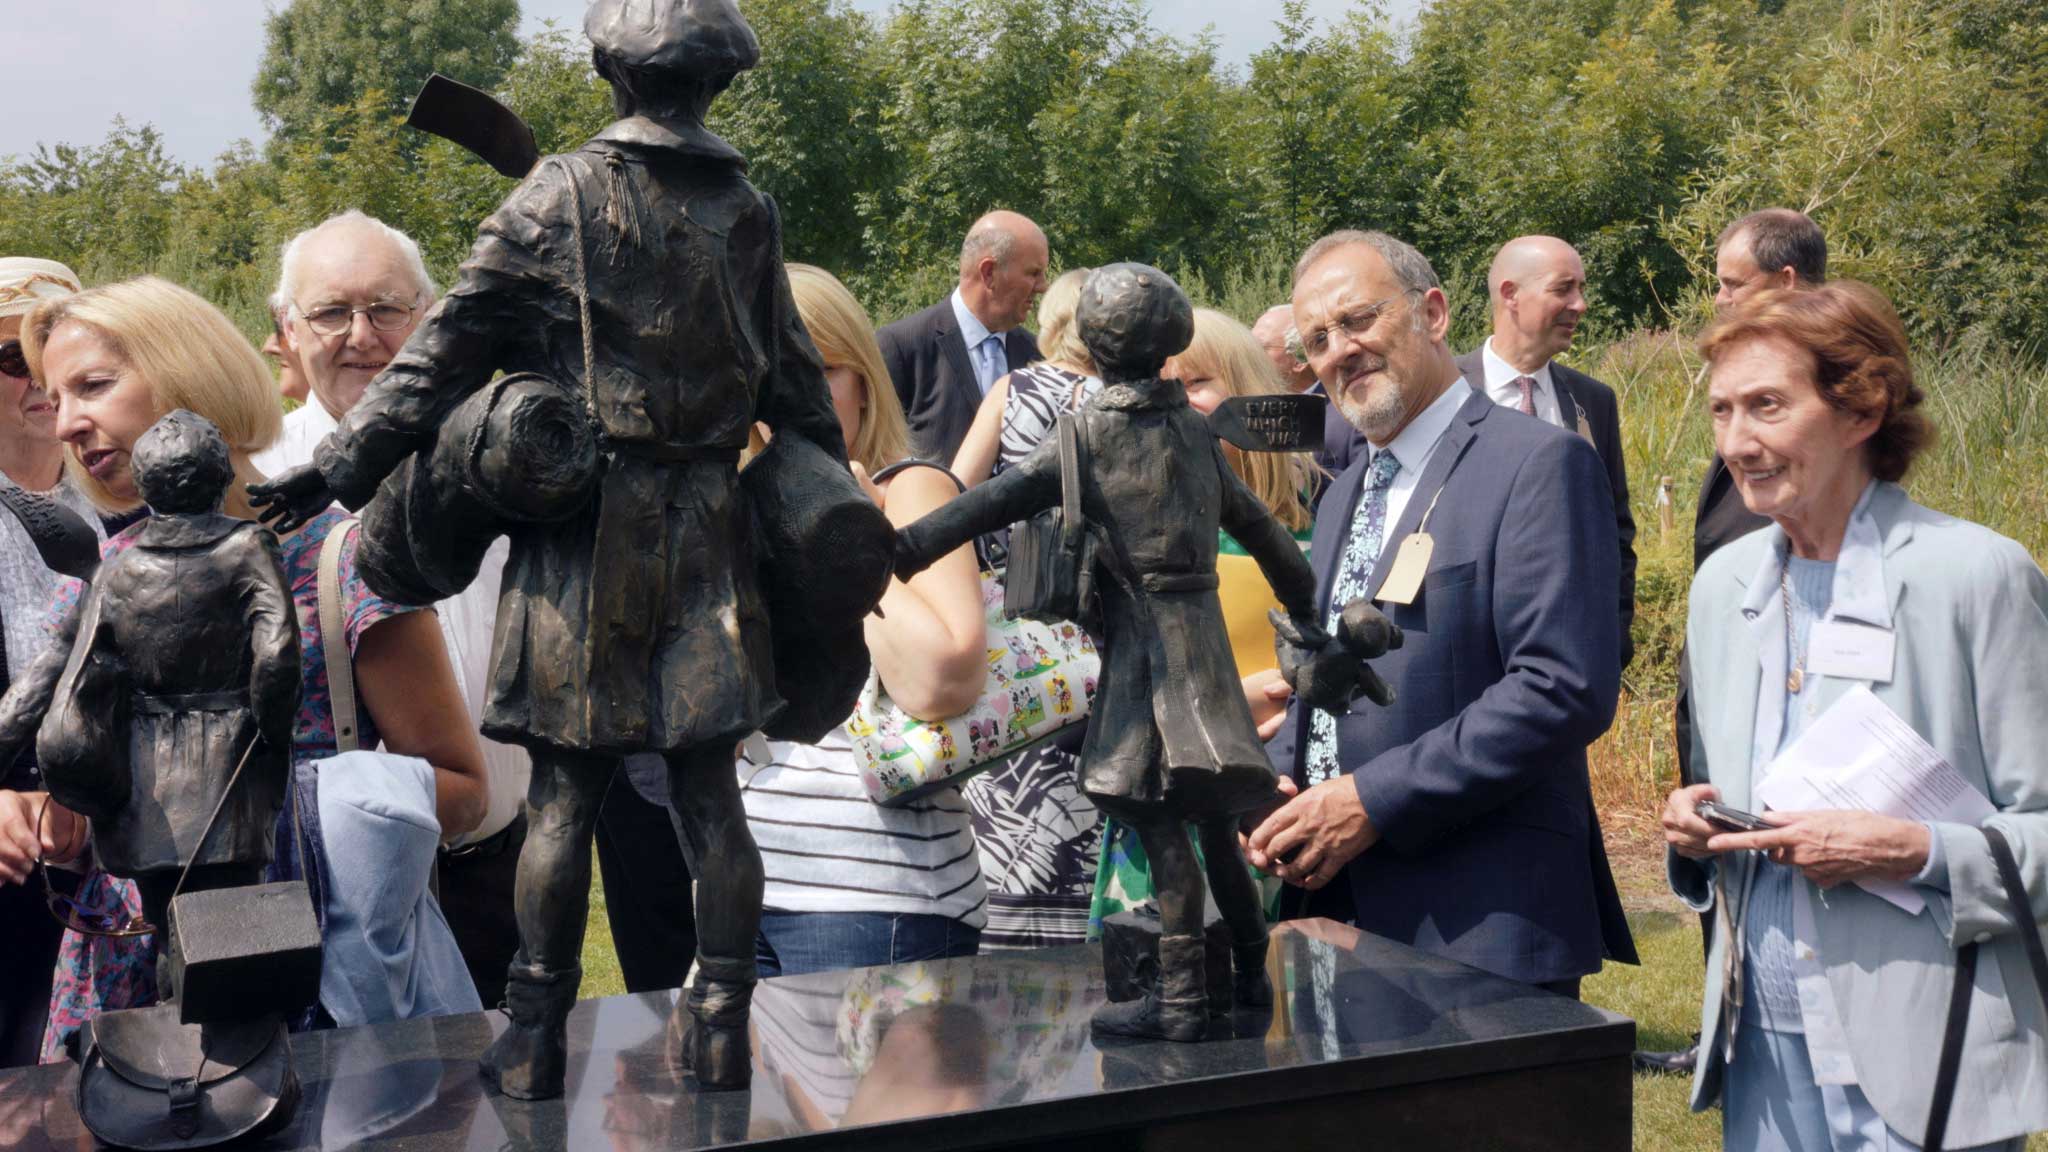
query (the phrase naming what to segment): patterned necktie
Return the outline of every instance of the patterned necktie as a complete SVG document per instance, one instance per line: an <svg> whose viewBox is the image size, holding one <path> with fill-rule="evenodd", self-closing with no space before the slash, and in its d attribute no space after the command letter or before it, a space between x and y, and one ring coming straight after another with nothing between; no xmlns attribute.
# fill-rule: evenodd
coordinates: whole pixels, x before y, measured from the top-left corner
<svg viewBox="0 0 2048 1152"><path fill-rule="evenodd" d="M1386 525L1389 489L1401 466L1390 450L1378 449L1370 465L1335 576L1325 616L1325 628L1333 633L1345 606L1368 591L1382 547ZM1315 784L1338 775L1335 719L1318 708L1311 711L1312 733L1306 762L1309 784Z"/></svg>
<svg viewBox="0 0 2048 1152"><path fill-rule="evenodd" d="M1536 382L1533 377L1523 375L1517 377L1513 382L1520 392L1519 409L1524 415L1536 416L1533 390Z"/></svg>

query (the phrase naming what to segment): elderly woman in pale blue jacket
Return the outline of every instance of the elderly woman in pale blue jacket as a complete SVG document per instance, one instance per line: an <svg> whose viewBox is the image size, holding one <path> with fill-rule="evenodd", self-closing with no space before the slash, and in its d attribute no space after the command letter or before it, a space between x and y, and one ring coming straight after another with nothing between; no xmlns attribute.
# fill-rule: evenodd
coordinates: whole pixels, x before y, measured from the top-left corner
<svg viewBox="0 0 2048 1152"><path fill-rule="evenodd" d="M1894 309L1867 285L1838 281L1813 291L1772 292L1720 321L1703 339L1716 441L1749 508L1775 522L1715 554L1694 579L1688 627L1696 758L1712 782L1674 791L1663 813L1672 888L1691 905L1718 917L1705 992L1693 1107L1723 1103L1726 1149L1918 1149L1926 1134L1958 946L1983 945L1945 1147L2021 1147L2025 1132L2048 1128L2048 1036L2020 938L2048 914L2048 581L2022 547L1982 527L1916 506L1896 484L1933 437ZM2033 907L2013 914L1982 831L1970 825L1902 820L1862 811L1770 812L1771 830L1732 834L1706 822L1695 809L1706 798L1747 810L1772 761L1829 707L1860 683L1902 718L2000 811L1991 820L2014 845ZM1878 879L1911 883L1927 903L1911 915L1854 883ZM1859 638L1864 651L1811 661L1815 625Z"/></svg>

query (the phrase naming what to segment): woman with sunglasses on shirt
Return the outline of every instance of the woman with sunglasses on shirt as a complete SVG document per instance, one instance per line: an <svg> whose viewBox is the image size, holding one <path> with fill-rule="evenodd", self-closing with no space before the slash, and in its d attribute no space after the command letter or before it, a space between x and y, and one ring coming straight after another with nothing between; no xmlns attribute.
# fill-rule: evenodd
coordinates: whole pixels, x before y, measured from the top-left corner
<svg viewBox="0 0 2048 1152"><path fill-rule="evenodd" d="M0 935L10 943L0 950L0 1068L36 1062L62 928L43 908L43 887L25 883L38 853L37 817L42 817L42 854L60 854L67 843L82 844L82 823L59 807L44 812L45 793L31 748L11 763L0 766ZM91 503L65 478L62 443L54 436L54 408L43 389L31 379L19 337L24 316L42 300L77 292L80 280L68 267L53 261L21 257L0 258L0 486L45 497L78 514L103 540L104 528ZM0 637L6 655L0 671L9 684L25 673L46 642L45 616L62 577L44 565L26 526L14 514L0 509ZM67 895L76 883L71 873L58 873L51 883Z"/></svg>

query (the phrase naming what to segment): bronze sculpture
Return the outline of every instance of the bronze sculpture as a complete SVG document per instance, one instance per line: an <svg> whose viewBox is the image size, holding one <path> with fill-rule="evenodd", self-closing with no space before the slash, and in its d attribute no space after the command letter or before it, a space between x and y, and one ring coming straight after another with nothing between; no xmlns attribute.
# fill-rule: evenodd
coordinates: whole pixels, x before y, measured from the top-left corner
<svg viewBox="0 0 2048 1152"><path fill-rule="evenodd" d="M1231 932L1237 1001L1254 1006L1271 1001L1264 966L1267 926L1236 838L1240 816L1276 802L1275 776L1257 735L1232 662L1216 588L1217 529L1225 528L1254 556L1288 613L1294 634L1312 649L1330 645L1314 617L1314 577L1294 540L1227 465L1210 424L1190 407L1180 381L1158 378L1164 360L1185 347L1192 334L1192 306L1169 277L1143 264L1119 264L1097 270L1086 282L1076 316L1077 329L1102 372L1105 388L1077 417L1083 447L1081 510L1095 541L1103 668L1081 765L1083 789L1100 810L1136 828L1151 864L1161 912L1160 986L1139 1000L1106 1005L1093 1020L1097 1033L1194 1041L1203 1034L1207 1012L1203 931L1203 871ZM1059 438L1048 438L1030 458L898 533L896 571L906 577L976 535L1024 519L1061 501ZM1205 857L1199 867L1183 826L1196 824Z"/></svg>
<svg viewBox="0 0 2048 1152"><path fill-rule="evenodd" d="M107 558L83 596L75 638L37 743L52 798L92 820L96 860L110 873L137 881L145 921L164 929L173 887L186 867L185 892L256 884L272 854L273 837L289 779L291 736L300 690L299 625L271 532L219 510L232 473L226 442L209 420L179 409L163 417L137 440L132 456L136 485L155 514L134 530L134 545ZM160 959L159 994L172 995ZM155 933L160 958L168 937Z"/></svg>
<svg viewBox="0 0 2048 1152"><path fill-rule="evenodd" d="M522 943L506 995L512 1024L484 1056L483 1075L507 1095L534 1100L563 1092L566 1021L579 981L594 819L623 755L660 752L697 887L698 959L683 1057L703 1088L744 1087L751 1073L746 1028L763 878L731 768L734 744L756 728L774 732L812 700L786 685L797 666L777 670L770 620L804 619L842 641L816 662L834 667L867 659L857 624L887 582L888 526L853 484L819 357L799 323L782 266L777 209L744 178L744 158L702 126L710 101L758 59L758 43L730 0L595 0L585 19L599 73L612 87L620 118L575 152L541 162L484 225L457 283L316 454L314 464L252 489L252 498L287 525L317 514L333 498L358 509L373 498L432 508L434 469L423 466L461 408L501 369L559 388L566 403L586 409L595 444L593 476L554 476L575 497L563 518L523 522L508 492L489 492L487 444L457 474L467 494L502 512L513 541L500 606L484 732L531 748L535 767L515 901ZM756 524L765 508L824 533L852 534L838 558L856 576L811 591L812 603L785 603L764 592L762 551L791 536ZM757 420L776 433L774 461L744 484L734 465ZM379 591L376 571L405 569L408 557L371 555L380 538L366 519L364 574ZM431 548L418 531L391 535Z"/></svg>

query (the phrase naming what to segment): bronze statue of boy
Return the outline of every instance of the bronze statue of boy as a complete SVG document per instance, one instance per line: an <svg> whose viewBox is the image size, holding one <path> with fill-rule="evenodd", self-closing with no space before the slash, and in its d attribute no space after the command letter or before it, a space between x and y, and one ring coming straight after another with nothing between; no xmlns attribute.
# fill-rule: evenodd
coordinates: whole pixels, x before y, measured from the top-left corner
<svg viewBox="0 0 2048 1152"><path fill-rule="evenodd" d="M1236 999L1254 1005L1271 1002L1264 967L1268 936L1259 899L1237 843L1239 818L1277 801L1273 768L1259 741L1231 656L1217 590L1218 527L1225 528L1255 557L1298 633L1313 647L1328 640L1314 618L1314 575L1293 538L1228 466L1209 423L1189 405L1181 382L1158 377L1161 368L1192 336L1192 307L1177 285L1159 270L1136 263L1100 268L1086 281L1076 315L1078 331L1100 369L1106 387L1078 416L1083 455L1081 508L1096 544L1103 666L1081 763L1083 790L1102 811L1135 827L1149 860L1161 913L1160 988L1140 1000L1109 1004L1094 1019L1096 1032L1186 1041L1201 1037L1206 1019L1203 870L1233 938ZM1031 457L898 533L896 571L905 578L980 533L1024 519L1061 501L1059 440L1049 437ZM1203 859L1199 867L1184 828L1189 821L1198 827Z"/></svg>
<svg viewBox="0 0 2048 1152"><path fill-rule="evenodd" d="M498 617L484 732L531 748L534 767L515 901L522 943L506 993L512 1024L483 1057L483 1075L508 1096L543 1099L563 1092L566 1018L578 991L594 822L607 787L625 754L654 751L667 757L675 813L697 885L698 976L687 1001L696 1021L682 1056L704 1088L744 1087L751 1073L746 1025L764 878L733 773L734 744L787 711L774 671L768 602L761 590L755 515L735 466L755 422L770 425L780 443L807 441L853 490L821 363L796 314L781 260L781 226L774 204L746 181L744 157L702 126L709 103L760 56L755 36L730 0L595 0L585 18L598 73L611 84L620 118L573 153L543 161L485 223L457 282L306 467L251 491L287 524L315 515L333 498L360 509L409 456L431 449L445 421L502 369L558 381L595 427L597 465L591 494L562 519L514 526Z"/></svg>

